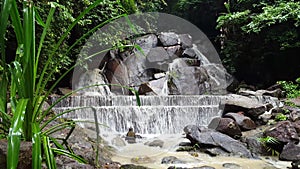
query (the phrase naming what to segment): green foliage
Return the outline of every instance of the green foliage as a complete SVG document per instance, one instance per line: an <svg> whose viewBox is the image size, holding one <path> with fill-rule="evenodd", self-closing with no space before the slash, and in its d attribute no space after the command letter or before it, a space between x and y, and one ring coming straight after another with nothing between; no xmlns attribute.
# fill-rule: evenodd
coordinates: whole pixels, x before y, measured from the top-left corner
<svg viewBox="0 0 300 169"><path fill-rule="evenodd" d="M289 98L295 98L300 96L300 78L298 78L297 77L296 82L286 81L279 81L278 84L280 84L283 88L286 93L286 97Z"/></svg>
<svg viewBox="0 0 300 169"><path fill-rule="evenodd" d="M267 148L267 151L272 153L272 156L279 155L279 152L272 148L272 146L274 146L275 144L275 146L279 144L279 141L275 138L270 136L267 136L263 137L257 138L259 139L257 140Z"/></svg>
<svg viewBox="0 0 300 169"><path fill-rule="evenodd" d="M216 28L221 31L219 38L221 45L221 57L224 61L225 67L237 76L243 76L238 78L242 80L249 80L260 83L264 81L270 84L276 82L273 80L281 79L288 74L292 77L296 76L296 72L292 70L298 66L295 64L296 58L296 54L300 47L300 30L299 26L300 20L300 2L295 0L291 1L287 0L278 0L272 1L264 0L260 1L256 0L240 0L236 1L229 1L225 5L227 8L227 12L220 15L217 20L217 24ZM284 63L289 65L285 68L282 68ZM284 60L289 57L288 61Z"/></svg>
<svg viewBox="0 0 300 169"><path fill-rule="evenodd" d="M275 121L283 121L287 120L287 116L282 113L280 113L275 116Z"/></svg>

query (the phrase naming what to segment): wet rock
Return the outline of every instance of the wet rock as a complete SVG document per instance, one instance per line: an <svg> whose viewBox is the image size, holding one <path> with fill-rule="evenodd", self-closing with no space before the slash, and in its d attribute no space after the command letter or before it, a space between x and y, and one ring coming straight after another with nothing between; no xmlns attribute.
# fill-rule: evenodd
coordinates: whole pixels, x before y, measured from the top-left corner
<svg viewBox="0 0 300 169"><path fill-rule="evenodd" d="M170 169L216 169L213 167L208 166L196 167L191 168L181 167L171 166L167 168Z"/></svg>
<svg viewBox="0 0 300 169"><path fill-rule="evenodd" d="M149 142L145 143L145 145L147 145L151 147L158 147L162 148L164 144L165 143L161 140L156 140Z"/></svg>
<svg viewBox="0 0 300 169"><path fill-rule="evenodd" d="M198 167L198 169L216 169L214 167L206 166L200 166L202 167Z"/></svg>
<svg viewBox="0 0 300 169"><path fill-rule="evenodd" d="M293 126L291 122L289 121L281 121L271 127L265 130L264 134L267 136L270 136L275 138L279 141L283 143L294 142L298 143L299 142L299 138L295 128Z"/></svg>
<svg viewBox="0 0 300 169"><path fill-rule="evenodd" d="M270 153L267 148L267 147L262 144L258 139L258 137L252 136L245 138L245 143L246 143L248 148L253 154L262 155L270 155Z"/></svg>
<svg viewBox="0 0 300 169"><path fill-rule="evenodd" d="M188 34L181 34L179 35L180 43L183 49L189 48L193 47L192 41L192 37Z"/></svg>
<svg viewBox="0 0 300 169"><path fill-rule="evenodd" d="M241 169L243 168L239 165L234 163L225 163L222 165L224 168L231 169Z"/></svg>
<svg viewBox="0 0 300 169"><path fill-rule="evenodd" d="M240 94L246 96L269 96L276 97L278 98L283 96L283 94L282 90L278 88L273 90L260 90L254 91L241 88L238 92Z"/></svg>
<svg viewBox="0 0 300 169"><path fill-rule="evenodd" d="M30 142L21 141L20 145L19 160L17 167L17 169L31 169L32 167L32 162L31 164L32 158L32 143ZM6 162L7 156L7 140L2 139L1 141L0 139L0 168L4 168L3 169L7 168L7 160Z"/></svg>
<svg viewBox="0 0 300 169"><path fill-rule="evenodd" d="M126 146L126 143L125 142L121 137L117 136L116 137L112 139L111 143L113 144L111 145L114 145L118 147L122 147Z"/></svg>
<svg viewBox="0 0 300 169"><path fill-rule="evenodd" d="M240 138L238 137L242 136L242 133L238 125L233 119L229 118L227 118L215 117L215 118L211 120L210 125L209 123L208 128L210 128L225 134L231 137L236 138Z"/></svg>
<svg viewBox="0 0 300 169"><path fill-rule="evenodd" d="M189 125L184 128L185 135L186 133L186 138L190 140L191 144L194 145L198 143L198 139L200 139L200 136L201 132L209 131L213 131L212 129L208 129L202 126L190 125Z"/></svg>
<svg viewBox="0 0 300 169"><path fill-rule="evenodd" d="M167 47L168 46L172 46L180 44L179 36L173 32L162 32L158 37L163 46Z"/></svg>
<svg viewBox="0 0 300 169"><path fill-rule="evenodd" d="M290 142L284 146L282 152L280 154L279 158L280 160L295 161L300 161L300 147L291 142Z"/></svg>
<svg viewBox="0 0 300 169"><path fill-rule="evenodd" d="M228 117L234 119L234 120L242 130L251 130L256 128L256 126L253 120L252 121L249 117L242 115L244 114L236 113L227 113L223 116L226 117Z"/></svg>
<svg viewBox="0 0 300 169"><path fill-rule="evenodd" d="M144 157L136 157L131 159L131 162L134 163L140 164L153 163L155 160L147 156L142 156Z"/></svg>
<svg viewBox="0 0 300 169"><path fill-rule="evenodd" d="M253 158L253 157L248 149L240 142L222 133L210 130L199 130L199 128L192 126L185 128L185 131L189 131L188 133L186 132L186 137L192 142L190 143L195 143L199 145L201 148L208 147L210 148L215 147L219 147L223 149L232 155L240 156L242 157ZM192 130L194 130L195 131L190 131Z"/></svg>
<svg viewBox="0 0 300 169"><path fill-rule="evenodd" d="M123 165L119 168L122 169L150 169L148 168L143 166L139 166L132 164L125 164L127 165Z"/></svg>
<svg viewBox="0 0 300 169"><path fill-rule="evenodd" d="M232 94L228 96L225 101L225 105L224 110L225 114L228 112L237 112L242 111L246 113L244 114L252 118L257 119L259 115L260 115L266 112L267 110L267 104L263 104L259 102L255 99L249 97L238 95Z"/></svg>
<svg viewBox="0 0 300 169"><path fill-rule="evenodd" d="M161 160L161 164L182 164L186 162L184 161L183 161L174 156L167 156L169 157L165 157Z"/></svg>
<svg viewBox="0 0 300 169"><path fill-rule="evenodd" d="M196 58L196 53L193 48L188 48L183 51L183 56L189 58Z"/></svg>
<svg viewBox="0 0 300 169"><path fill-rule="evenodd" d="M136 143L136 139L137 138L133 137L126 136L125 139L127 142L127 143L132 144Z"/></svg>
<svg viewBox="0 0 300 169"><path fill-rule="evenodd" d="M228 156L231 154L229 153L223 149L219 147L215 147L213 148L206 148L204 152L210 155L211 156L216 156L220 155L224 156Z"/></svg>

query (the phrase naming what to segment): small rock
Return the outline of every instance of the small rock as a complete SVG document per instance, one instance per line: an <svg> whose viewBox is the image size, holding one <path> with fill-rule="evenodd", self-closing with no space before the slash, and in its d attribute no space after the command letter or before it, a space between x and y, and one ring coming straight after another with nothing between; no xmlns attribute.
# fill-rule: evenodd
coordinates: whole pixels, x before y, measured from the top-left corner
<svg viewBox="0 0 300 169"><path fill-rule="evenodd" d="M116 137L112 139L111 143L113 144L111 145L114 145L118 147L122 147L126 146L126 144L124 140L118 136L116 136Z"/></svg>
<svg viewBox="0 0 300 169"><path fill-rule="evenodd" d="M196 53L193 48L188 48L183 51L183 56L189 58L195 58L196 57Z"/></svg>
<svg viewBox="0 0 300 169"><path fill-rule="evenodd" d="M143 166L139 166L131 164L125 164L127 165L123 165L119 168L122 169L150 169L148 168ZM107 168L110 169L118 169L116 168Z"/></svg>
<svg viewBox="0 0 300 169"><path fill-rule="evenodd" d="M181 160L174 156L167 156L169 157L164 157L161 162L161 164L181 164L185 163L185 162Z"/></svg>
<svg viewBox="0 0 300 169"><path fill-rule="evenodd" d="M144 144L147 145L151 147L158 147L162 148L164 144L165 143L161 140L154 140L154 141L147 143Z"/></svg>
<svg viewBox="0 0 300 169"><path fill-rule="evenodd" d="M133 163L142 164L149 163L153 163L154 161L154 160L147 156L143 156L145 157L140 157L132 158L131 161Z"/></svg>
<svg viewBox="0 0 300 169"><path fill-rule="evenodd" d="M242 169L240 165L233 163L225 163L222 165L224 168L231 169Z"/></svg>

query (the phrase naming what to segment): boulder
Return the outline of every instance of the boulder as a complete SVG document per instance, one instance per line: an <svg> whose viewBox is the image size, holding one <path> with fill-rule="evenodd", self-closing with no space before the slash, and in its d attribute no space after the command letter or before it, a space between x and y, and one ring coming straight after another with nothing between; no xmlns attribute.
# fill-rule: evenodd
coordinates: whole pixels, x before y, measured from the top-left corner
<svg viewBox="0 0 300 169"><path fill-rule="evenodd" d="M225 104L224 110L225 114L228 112L237 112L242 111L246 113L244 114L252 118L257 119L259 115L260 115L266 112L267 110L267 104L263 104L255 99L248 97L239 95L231 94L226 99L224 104Z"/></svg>
<svg viewBox="0 0 300 169"><path fill-rule="evenodd" d="M152 80L147 83L141 84L138 91L140 95L141 94L146 94L151 92L155 95L166 95L168 94L168 90L166 84L167 86L167 78L159 78L161 79L153 80Z"/></svg>
<svg viewBox="0 0 300 169"><path fill-rule="evenodd" d="M118 84L122 86L128 86L129 84L129 77L126 65L121 60L117 59L112 59L107 63L106 68L105 74L109 83L112 84ZM111 92L115 93L113 94L124 95L128 95L129 93L128 89L118 86L110 86Z"/></svg>
<svg viewBox="0 0 300 169"><path fill-rule="evenodd" d="M300 161L300 147L291 142L290 142L284 146L282 152L280 154L279 158L280 160L295 161Z"/></svg>
<svg viewBox="0 0 300 169"><path fill-rule="evenodd" d="M208 78L206 73L205 70L199 67L180 67L182 68L175 69L169 72L169 82L172 87L170 88L170 92L171 94L192 95L197 95L205 93L207 89L205 82Z"/></svg>
<svg viewBox="0 0 300 169"><path fill-rule="evenodd" d="M233 119L229 118L226 118L217 117L213 118L208 126L208 128L210 128L225 134L231 137L236 138L240 138L238 137L242 136L242 133L238 125Z"/></svg>
<svg viewBox="0 0 300 169"><path fill-rule="evenodd" d="M76 84L75 89L80 89L85 87L86 88L84 89L77 92L78 93L84 95L98 95L105 96L112 95L112 92L111 94L110 90L109 86L102 84L107 84L108 82L103 72L99 69L92 69L94 70L89 70L84 73L80 76L78 84ZM100 85L98 86L90 87L87 86L92 86L90 85Z"/></svg>
<svg viewBox="0 0 300 169"><path fill-rule="evenodd" d="M161 160L161 164L183 164L187 162L181 160L174 156L167 156L169 157L165 157Z"/></svg>
<svg viewBox="0 0 300 169"><path fill-rule="evenodd" d="M162 47L154 47L156 48L151 48L150 51L147 56L147 65L146 63L147 68L154 68L165 71L168 69L168 65L167 65L169 61L170 60L169 55L166 50Z"/></svg>
<svg viewBox="0 0 300 169"><path fill-rule="evenodd" d="M179 36L176 33L172 32L164 32L160 33L158 37L160 41L164 47L178 45L180 44Z"/></svg>
<svg viewBox="0 0 300 169"><path fill-rule="evenodd" d="M141 36L143 37L138 37L135 41L136 44L140 46L143 52L141 53L140 51L136 50L134 51L136 52L138 57L143 57L147 56L151 49L157 46L158 42L158 40L157 36L153 34L148 34L150 35Z"/></svg>
<svg viewBox="0 0 300 169"><path fill-rule="evenodd" d="M252 119L240 113L227 113L223 116L225 117L232 118L238 125L242 130L251 130L256 128L256 126L253 120L250 120Z"/></svg>
<svg viewBox="0 0 300 169"><path fill-rule="evenodd" d="M294 142L298 143L299 142L299 138L296 129L295 129L290 121L281 121L276 124L265 130L264 134L267 136L270 136L275 138L279 141L283 143Z"/></svg>
<svg viewBox="0 0 300 169"><path fill-rule="evenodd" d="M298 134L299 137L300 135L300 120L297 121L292 123L293 126Z"/></svg>
<svg viewBox="0 0 300 169"><path fill-rule="evenodd" d="M247 145L248 149L254 154L259 155L265 155L263 156L271 155L270 152L266 146L261 143L258 139L258 137L252 136L248 137L246 137L244 141Z"/></svg>
<svg viewBox="0 0 300 169"><path fill-rule="evenodd" d="M168 53L170 58L173 59L177 58L182 55L182 50L180 45L175 45L177 46L164 47L164 48L167 52Z"/></svg>
<svg viewBox="0 0 300 169"><path fill-rule="evenodd" d="M180 43L183 49L189 48L193 47L192 37L188 34L181 34L179 35Z"/></svg>
<svg viewBox="0 0 300 169"><path fill-rule="evenodd" d="M219 147L223 149L232 155L240 156L242 157L253 158L253 157L248 149L240 142L232 138L231 137L219 132L211 130L202 130L198 128L200 127L191 126L187 126L184 131L186 132L186 137L192 142L190 143L195 143L199 145L202 148L208 147L210 148L215 147Z"/></svg>

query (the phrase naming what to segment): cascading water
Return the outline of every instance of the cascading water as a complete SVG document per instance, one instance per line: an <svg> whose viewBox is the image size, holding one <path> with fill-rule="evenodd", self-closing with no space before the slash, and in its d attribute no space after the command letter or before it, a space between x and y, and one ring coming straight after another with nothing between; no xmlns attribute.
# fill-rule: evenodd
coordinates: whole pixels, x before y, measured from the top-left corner
<svg viewBox="0 0 300 169"><path fill-rule="evenodd" d="M68 110L81 107L92 107L95 109L88 108L77 110L64 116L68 118L94 121L94 110L96 111L98 122L107 127L101 127L101 131L109 131L126 132L129 127L133 127L136 132L143 134L156 134L181 133L183 128L188 124L203 125L208 125L209 121L215 116L219 116L223 113L219 106L221 101L224 96L205 95L197 96L188 96L176 95L172 96L140 96L142 106L136 106L136 98L133 96L112 96L108 97L102 96L73 96L63 100L52 109L58 113ZM55 102L59 98L52 96L52 102Z"/></svg>

